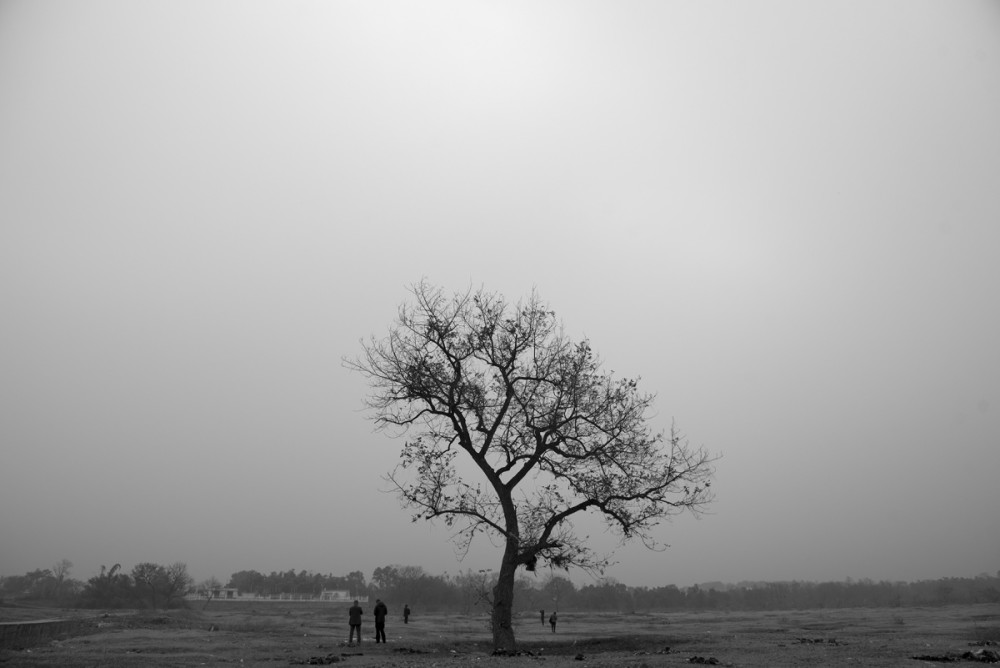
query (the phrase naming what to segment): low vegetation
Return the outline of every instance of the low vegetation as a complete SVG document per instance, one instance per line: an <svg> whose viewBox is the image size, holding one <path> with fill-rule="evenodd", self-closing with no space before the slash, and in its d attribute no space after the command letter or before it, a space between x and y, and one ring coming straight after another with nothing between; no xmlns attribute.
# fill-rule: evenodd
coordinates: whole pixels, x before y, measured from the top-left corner
<svg viewBox="0 0 1000 668"><path fill-rule="evenodd" d="M348 591L350 595L405 602L427 611L469 614L483 610L495 577L491 571L466 571L451 575L431 575L418 566L387 565L375 568L369 582L359 570L340 576L293 570L265 574L251 569L233 573L225 585L213 579L194 585L183 562L167 566L145 563L126 571L116 564L83 583L68 577L71 563L63 559L59 569L37 569L20 576L0 577L0 601L103 609L128 608L165 608L185 606L185 594L205 593L223 586L237 589L243 594L317 596L324 590ZM516 613L555 608L568 611L644 612L785 610L866 607L890 608L963 604L1000 603L1000 575L983 574L975 577L902 582L851 580L836 582L775 582L705 583L688 587L667 586L628 586L609 578L578 587L566 577L525 575L515 580Z"/></svg>

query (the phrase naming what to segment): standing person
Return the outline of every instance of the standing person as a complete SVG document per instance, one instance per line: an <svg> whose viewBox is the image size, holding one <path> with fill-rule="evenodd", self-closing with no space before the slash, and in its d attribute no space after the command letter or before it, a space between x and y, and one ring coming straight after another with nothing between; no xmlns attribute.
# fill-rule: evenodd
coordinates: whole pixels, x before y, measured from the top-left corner
<svg viewBox="0 0 1000 668"><path fill-rule="evenodd" d="M380 643L378 642L386 643L385 629L385 619L388 612L385 604L380 599L376 599L376 604L374 608L374 612L376 635L375 643Z"/></svg>
<svg viewBox="0 0 1000 668"><path fill-rule="evenodd" d="M354 600L353 606L349 610L349 619L350 631L348 644L352 643L355 632L357 633L357 640L360 645L361 639L361 620L363 613L363 611L359 604L358 600Z"/></svg>
<svg viewBox="0 0 1000 668"><path fill-rule="evenodd" d="M540 609L541 623L544 628L545 620L545 613L544 609Z"/></svg>
<svg viewBox="0 0 1000 668"><path fill-rule="evenodd" d="M552 633L556 632L557 617L557 613L553 612L549 619L549 623L551 627Z"/></svg>
<svg viewBox="0 0 1000 668"><path fill-rule="evenodd" d="M408 606L408 604L404 604L404 609L403 613L404 619L404 624L408 624L408 619L410 615L410 609Z"/></svg>

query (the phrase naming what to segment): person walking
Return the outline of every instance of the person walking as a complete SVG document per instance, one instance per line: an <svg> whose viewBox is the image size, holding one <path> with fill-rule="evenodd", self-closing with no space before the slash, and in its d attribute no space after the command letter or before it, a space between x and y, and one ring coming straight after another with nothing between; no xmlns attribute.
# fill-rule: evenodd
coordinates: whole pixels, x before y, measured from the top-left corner
<svg viewBox="0 0 1000 668"><path fill-rule="evenodd" d="M408 605L409 604L404 604L403 616L404 620L404 624L408 624L408 619L410 615L410 609Z"/></svg>
<svg viewBox="0 0 1000 668"><path fill-rule="evenodd" d="M355 632L357 633L357 642L361 644L361 623L363 612L358 600L354 600L353 606L349 610L349 621L350 631L348 645L352 644Z"/></svg>
<svg viewBox="0 0 1000 668"><path fill-rule="evenodd" d="M385 604L380 599L376 599L376 604L374 608L374 612L376 635L375 643L386 643L385 628L385 620L388 612Z"/></svg>
<svg viewBox="0 0 1000 668"><path fill-rule="evenodd" d="M557 617L557 613L553 612L549 618L549 623L551 627L552 633L556 632Z"/></svg>
<svg viewBox="0 0 1000 668"><path fill-rule="evenodd" d="M544 628L545 622L545 613L544 609L540 609L540 611L541 623Z"/></svg>

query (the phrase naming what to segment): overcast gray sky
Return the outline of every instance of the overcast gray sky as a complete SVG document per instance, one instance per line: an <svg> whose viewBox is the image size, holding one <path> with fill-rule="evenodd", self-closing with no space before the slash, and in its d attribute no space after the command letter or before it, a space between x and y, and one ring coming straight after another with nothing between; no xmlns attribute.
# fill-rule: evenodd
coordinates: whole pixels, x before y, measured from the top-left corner
<svg viewBox="0 0 1000 668"><path fill-rule="evenodd" d="M658 427L675 422L693 443L719 454L714 514L661 526L666 553L623 548L610 575L631 586L750 580L923 579L997 572L1000 560L1000 4L990 1L698 2L173 2L5 0L0 12L0 575L19 574L69 558L79 579L95 576L101 564L184 561L195 578L291 568L338 574L396 563L422 566L433 574L497 566L500 553L486 543L458 563L446 527L412 522L379 477L395 465L400 443L374 432L360 410L365 384L339 361L360 351L359 338L385 333L408 286L424 277L455 291L481 285L516 298L536 287L575 337L588 336L609 367L658 393ZM615 544L595 529L595 546Z"/></svg>

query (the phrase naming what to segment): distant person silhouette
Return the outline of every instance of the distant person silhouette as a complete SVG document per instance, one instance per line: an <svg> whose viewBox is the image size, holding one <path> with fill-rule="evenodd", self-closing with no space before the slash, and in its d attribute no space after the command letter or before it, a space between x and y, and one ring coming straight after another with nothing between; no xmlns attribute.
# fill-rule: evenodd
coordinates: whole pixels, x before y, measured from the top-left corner
<svg viewBox="0 0 1000 668"><path fill-rule="evenodd" d="M404 604L403 616L404 620L404 624L408 624L408 620L410 615L410 609L408 606L408 604Z"/></svg>
<svg viewBox="0 0 1000 668"><path fill-rule="evenodd" d="M352 644L355 632L357 633L357 642L361 644L361 626L363 611L359 604L359 600L354 600L353 606L349 610L349 621L350 631L348 644Z"/></svg>
<svg viewBox="0 0 1000 668"><path fill-rule="evenodd" d="M374 608L375 628L376 630L375 643L386 643L385 628L385 619L388 612L385 604L380 599L376 599L376 604Z"/></svg>
<svg viewBox="0 0 1000 668"><path fill-rule="evenodd" d="M545 613L544 609L540 609L541 624L544 626L545 624Z"/></svg>
<svg viewBox="0 0 1000 668"><path fill-rule="evenodd" d="M552 633L556 632L557 617L557 613L553 612L549 619L549 623L551 627Z"/></svg>

